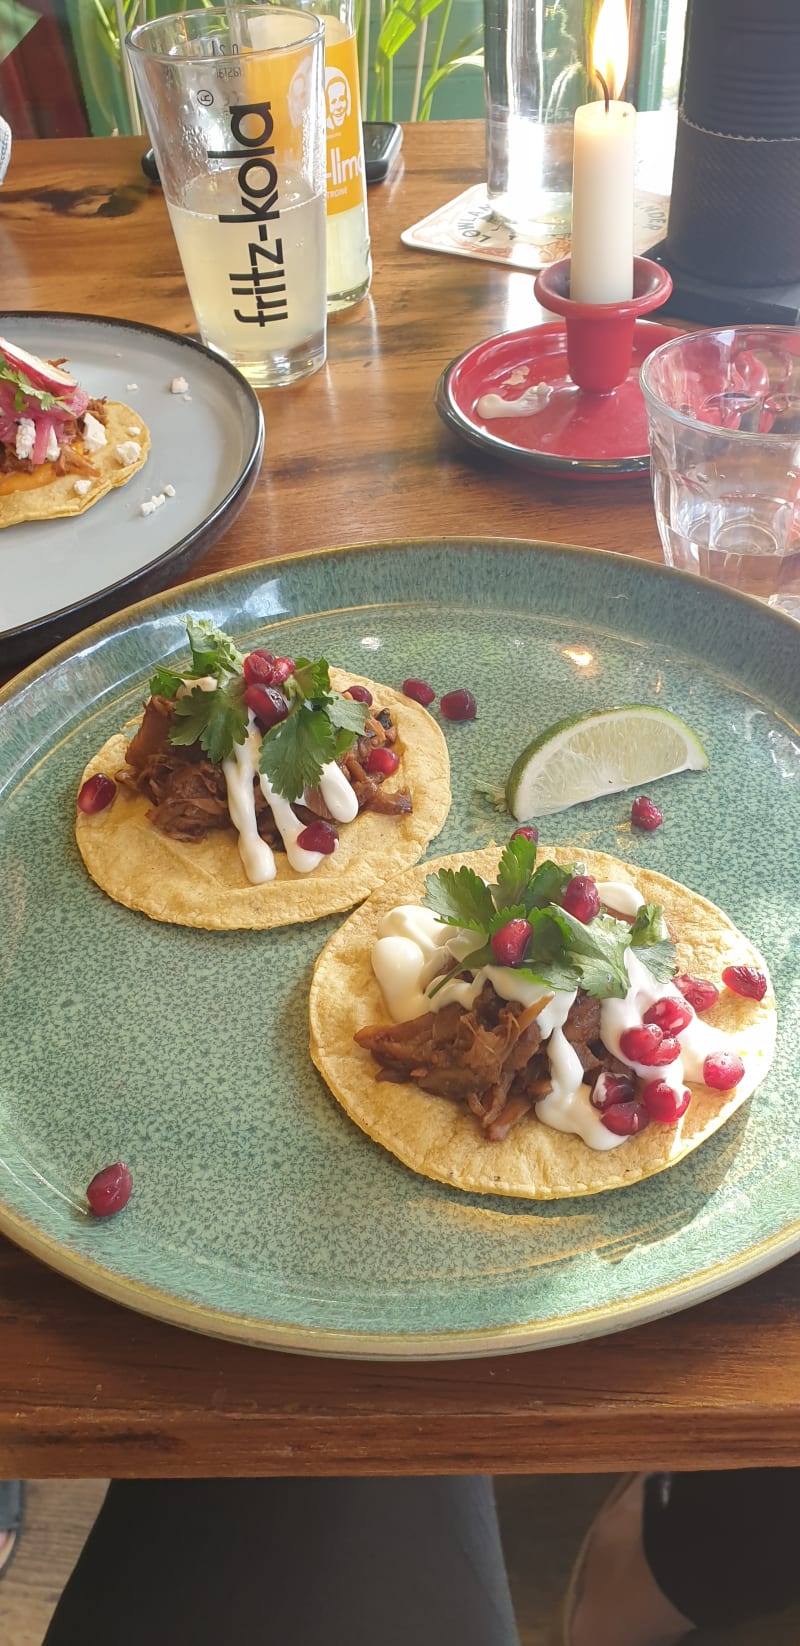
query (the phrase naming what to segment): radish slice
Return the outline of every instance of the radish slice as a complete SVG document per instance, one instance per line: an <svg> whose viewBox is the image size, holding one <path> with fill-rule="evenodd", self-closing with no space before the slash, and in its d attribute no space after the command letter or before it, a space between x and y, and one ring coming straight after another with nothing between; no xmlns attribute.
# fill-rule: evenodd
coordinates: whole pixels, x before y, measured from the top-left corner
<svg viewBox="0 0 800 1646"><path fill-rule="evenodd" d="M53 427L53 419L49 416L42 416L36 423L35 439L31 459L34 467L45 461L50 432Z"/></svg>
<svg viewBox="0 0 800 1646"><path fill-rule="evenodd" d="M77 388L77 381L72 375L0 337L0 353L11 367L24 373L34 386L43 388L56 395L62 394L66 390Z"/></svg>

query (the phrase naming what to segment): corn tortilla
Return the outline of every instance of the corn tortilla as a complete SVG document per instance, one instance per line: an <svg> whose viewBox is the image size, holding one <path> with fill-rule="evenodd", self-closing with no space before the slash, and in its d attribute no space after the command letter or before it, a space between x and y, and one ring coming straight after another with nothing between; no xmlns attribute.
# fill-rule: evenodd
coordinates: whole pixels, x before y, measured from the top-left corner
<svg viewBox="0 0 800 1646"><path fill-rule="evenodd" d="M146 819L150 803L145 796L119 792L110 808L93 816L77 811L76 838L86 869L99 886L117 901L156 920L209 929L265 929L311 920L350 908L391 875L416 862L444 822L450 807L449 756L442 731L427 711L391 689L360 676L331 669L331 681L340 690L351 684L363 684L371 691L377 707L389 709L398 731L399 770L384 785L387 791L409 788L413 804L412 813L388 816L364 810L352 823L341 826L337 850L308 875L291 870L284 853L276 853L277 877L272 881L254 886L245 879L234 828L213 832L197 843L177 842L157 830ZM86 767L80 782L100 771L113 777L126 760L127 740L121 732L110 738Z"/></svg>
<svg viewBox="0 0 800 1646"><path fill-rule="evenodd" d="M6 492L0 492L0 529L27 521L42 520L82 514L110 490L125 484L145 464L150 448L150 434L140 415L122 403L107 400L105 404L106 424L106 444L96 452L87 455L95 470L94 477L71 469L62 475L56 474L54 464L45 463L30 474L19 473L12 477L21 484ZM122 464L116 454L116 445L136 439L142 449L134 463ZM90 488L83 497L74 491L75 480L90 479ZM128 432L134 425L141 431L135 437ZM80 438L76 442L76 450L83 450Z"/></svg>
<svg viewBox="0 0 800 1646"><path fill-rule="evenodd" d="M310 1043L312 1059L339 1103L362 1130L418 1173L466 1191L538 1200L575 1197L633 1184L675 1164L724 1125L764 1078L773 1057L776 1022L774 999L769 991L762 1003L737 996L723 988L717 1005L702 1018L720 1028L745 1061L746 1075L734 1093L720 1093L693 1082L691 1104L674 1127L651 1123L641 1134L606 1152L593 1150L578 1137L562 1133L526 1115L501 1143L487 1140L467 1107L427 1093L412 1083L380 1082L377 1062L352 1039L357 1029L390 1020L370 963L379 920L394 906L421 901L427 875L439 868L468 865L488 879L494 877L500 853L494 845L480 852L428 861L381 888L330 939L316 962L310 994ZM658 873L626 864L606 854L540 846L541 856L566 865L580 858L595 879L634 883L646 901L661 905L677 939L678 970L717 981L727 964L753 965L766 972L763 959L726 916L708 900Z"/></svg>

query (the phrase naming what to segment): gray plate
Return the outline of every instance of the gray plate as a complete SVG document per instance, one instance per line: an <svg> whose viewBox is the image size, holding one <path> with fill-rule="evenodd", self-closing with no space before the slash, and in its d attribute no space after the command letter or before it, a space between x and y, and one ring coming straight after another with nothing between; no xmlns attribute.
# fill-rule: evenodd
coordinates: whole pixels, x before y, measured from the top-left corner
<svg viewBox="0 0 800 1646"><path fill-rule="evenodd" d="M215 543L240 511L258 475L264 443L263 419L257 396L237 370L192 339L152 327L108 318L59 314L0 314L0 334L46 359L67 357L70 369L91 395L125 402L148 425L152 446L146 465L123 487L112 491L81 516L20 524L0 531L0 664L13 664L53 646L87 624L123 606L133 598L158 591ZM177 494L150 516L142 517L139 505L169 482ZM170 383L176 376L187 379L190 400L171 394Z"/></svg>

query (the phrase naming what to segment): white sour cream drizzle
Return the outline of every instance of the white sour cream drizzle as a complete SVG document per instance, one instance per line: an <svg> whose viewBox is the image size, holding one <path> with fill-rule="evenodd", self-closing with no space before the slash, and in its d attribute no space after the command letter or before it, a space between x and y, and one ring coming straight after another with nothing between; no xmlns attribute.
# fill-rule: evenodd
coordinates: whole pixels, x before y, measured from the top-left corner
<svg viewBox="0 0 800 1646"><path fill-rule="evenodd" d="M520 978L512 969L486 965L476 972L471 982L455 977L430 998L426 992L448 956L461 961L480 944L477 933L441 924L433 912L419 905L402 905L388 912L380 922L371 963L391 1017L397 1022L409 1021L455 1001L469 1009L488 980L501 998L529 1006L540 1000L547 1000L537 1019L549 1059L552 1089L534 1108L540 1121L560 1131L577 1135L593 1150L610 1150L629 1140L610 1132L591 1103L579 1056L562 1031L577 992L558 991ZM682 1054L672 1064L657 1068L633 1064L620 1053L619 1041L626 1028L640 1025L646 1009L666 996L686 1002L674 984L657 982L633 949L627 949L625 959L631 987L623 1000L611 999L601 1002L601 1036L607 1048L644 1080L663 1079L677 1091L682 1091L686 1080L702 1081L703 1060L712 1051L727 1044L722 1034L693 1015L691 1021L678 1037ZM633 916L644 901L637 889L625 882L597 882L601 903L621 914Z"/></svg>
<svg viewBox="0 0 800 1646"><path fill-rule="evenodd" d="M263 794L271 809L276 826L282 838L290 866L299 873L309 873L316 869L327 854L305 850L296 843L306 826L296 815L289 802L275 792L266 774L259 773L259 759L262 739L252 711L248 710L248 726L244 743L235 745L232 755L222 761L222 769L225 776L229 811L238 836L238 848L247 879L253 884L261 884L276 878L276 865L273 851L258 833L253 779L258 779ZM358 815L358 801L352 786L336 762L323 764L319 785L323 801L335 821L345 823L353 821ZM219 682L212 676L185 679L175 695L184 696L196 689L214 692Z"/></svg>
<svg viewBox="0 0 800 1646"><path fill-rule="evenodd" d="M344 823L353 821L358 816L358 802L354 789L338 765L334 762L323 764L319 787L325 805L336 820Z"/></svg>

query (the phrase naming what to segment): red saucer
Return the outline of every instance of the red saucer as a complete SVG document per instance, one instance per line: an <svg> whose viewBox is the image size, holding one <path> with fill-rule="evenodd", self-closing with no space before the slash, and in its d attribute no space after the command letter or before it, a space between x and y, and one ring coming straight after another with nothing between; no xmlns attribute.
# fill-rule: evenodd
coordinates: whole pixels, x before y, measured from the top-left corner
<svg viewBox="0 0 800 1646"><path fill-rule="evenodd" d="M659 345L680 333L680 329L637 319L631 367L626 381L609 394L591 394L578 389L568 376L565 323L559 321L493 337L473 347L445 369L436 387L435 404L445 423L468 442L507 461L540 471L589 479L617 478L648 473L650 460L646 411L638 380L642 361ZM500 412L499 406L510 406L520 401L520 413Z"/></svg>

